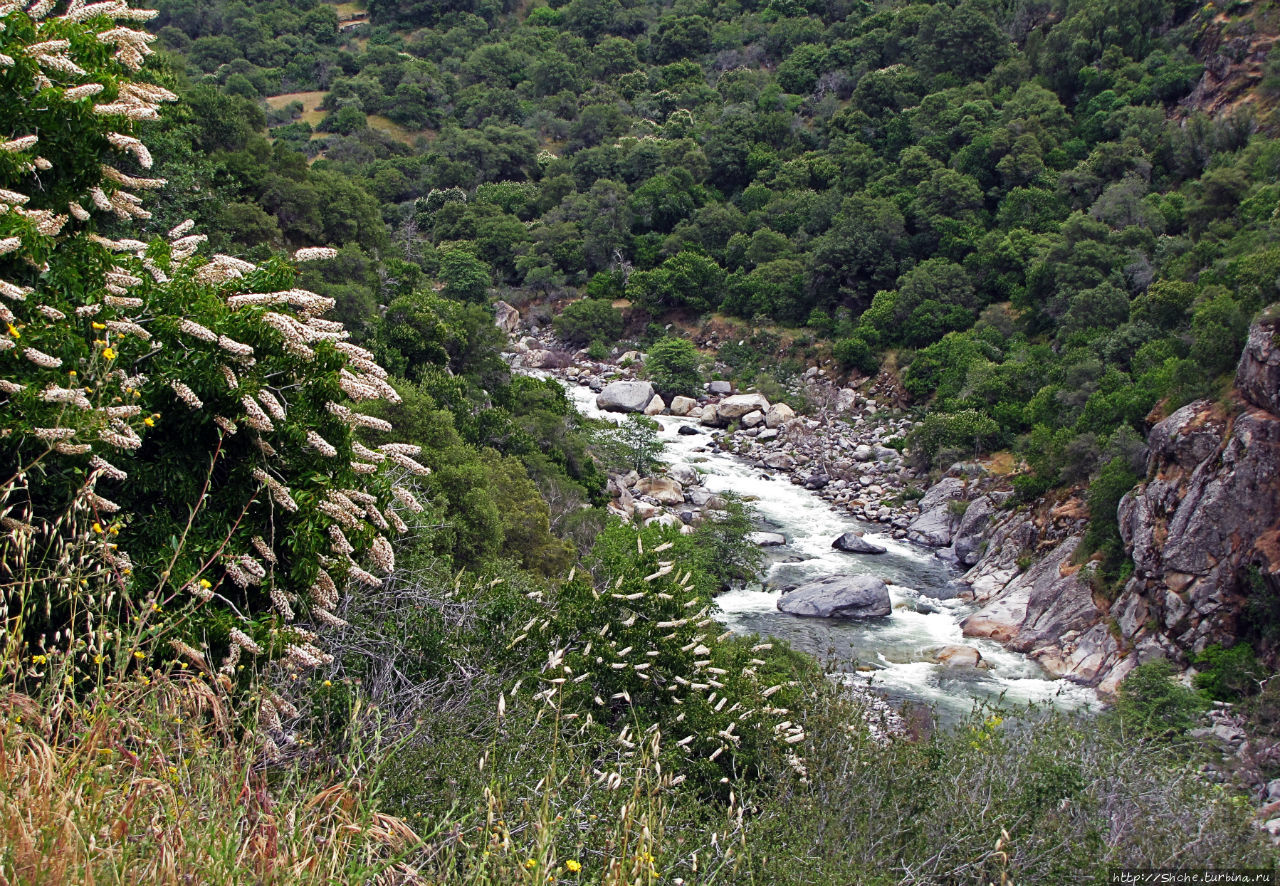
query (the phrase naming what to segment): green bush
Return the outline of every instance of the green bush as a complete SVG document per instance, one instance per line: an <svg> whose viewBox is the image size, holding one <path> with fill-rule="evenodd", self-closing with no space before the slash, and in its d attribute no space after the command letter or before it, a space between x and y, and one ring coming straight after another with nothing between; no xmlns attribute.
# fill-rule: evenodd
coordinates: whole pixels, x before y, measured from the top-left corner
<svg viewBox="0 0 1280 886"><path fill-rule="evenodd" d="M554 319L553 324L557 335L568 344L579 347L594 345L606 346L615 343L623 332L623 319L621 313L606 300L587 298L575 302L565 307Z"/></svg>
<svg viewBox="0 0 1280 886"><path fill-rule="evenodd" d="M934 463L942 453L957 451L963 453L981 453L989 450L1001 438L1000 427L993 419L975 410L963 410L955 413L932 412L910 433L909 442L912 453L920 460L928 464Z"/></svg>
<svg viewBox="0 0 1280 886"><path fill-rule="evenodd" d="M1200 714L1208 707L1208 703L1200 694L1176 681L1177 669L1170 661L1159 659L1139 665L1129 674L1121 685L1117 700L1110 715L1122 728L1143 735L1158 737L1179 737L1198 723Z"/></svg>
<svg viewBox="0 0 1280 886"><path fill-rule="evenodd" d="M1192 662L1199 671L1193 679L1193 685L1214 700L1235 702L1258 693L1261 682L1268 676L1267 670L1258 660L1252 648L1246 643L1241 642L1227 648L1214 644L1192 657Z"/></svg>
<svg viewBox="0 0 1280 886"><path fill-rule="evenodd" d="M701 357L693 343L685 339L667 337L655 342L646 353L645 364L647 377L662 394L669 399L672 395L695 394L701 388Z"/></svg>
<svg viewBox="0 0 1280 886"><path fill-rule="evenodd" d="M7 335L0 338L9 362L1 395L11 422L0 440L0 497L11 529L0 542L0 559L27 564L21 587L10 587L10 617L23 617L24 638L37 646L89 632L105 657L129 642L124 627L186 642L184 656L286 654L288 668L309 667L323 655L289 624L298 616L330 623L348 579L374 585L394 565L388 534L408 528L399 512L418 505L406 488L393 507L392 478L426 473L413 446L383 443L390 426L352 410L353 402L398 398L369 352L346 341L341 324L320 319L334 301L296 288L296 270L281 259L257 265L227 256L199 257L190 222L149 243L97 236L109 211L118 231L149 215L130 191L165 184L145 177L152 158L128 133L143 131L126 110L154 112L170 93L138 83L98 35L111 27L107 17L36 22L21 13L5 17L0 53L18 59L0 79L0 109L11 133L32 138L0 152L0 197L11 211L0 213ZM70 43L67 58L111 85L94 98L99 114L67 90L83 77L63 64L51 85L39 63L20 48L55 34ZM334 250L309 250L298 257L334 258ZM372 449L361 445L355 431L362 426Z"/></svg>
<svg viewBox="0 0 1280 886"><path fill-rule="evenodd" d="M1088 499L1090 516L1089 523L1082 545L1082 553L1102 553L1104 572L1113 573L1126 556L1119 530L1117 511L1121 498L1142 479L1135 474L1126 459L1117 456L1106 464L1089 486Z"/></svg>
<svg viewBox="0 0 1280 886"><path fill-rule="evenodd" d="M845 369L855 369L865 375L873 375L879 370L880 362L873 349L862 335L856 334L836 342L833 347L833 356Z"/></svg>

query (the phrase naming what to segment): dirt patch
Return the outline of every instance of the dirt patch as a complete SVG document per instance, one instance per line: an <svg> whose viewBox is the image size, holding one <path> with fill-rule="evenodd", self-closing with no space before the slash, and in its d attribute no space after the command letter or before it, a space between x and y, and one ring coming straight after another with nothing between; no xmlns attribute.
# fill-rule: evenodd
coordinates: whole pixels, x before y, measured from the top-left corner
<svg viewBox="0 0 1280 886"><path fill-rule="evenodd" d="M993 454L987 458L980 461L993 476L1007 476L1016 472L1019 466L1017 458L1008 451L1002 451Z"/></svg>

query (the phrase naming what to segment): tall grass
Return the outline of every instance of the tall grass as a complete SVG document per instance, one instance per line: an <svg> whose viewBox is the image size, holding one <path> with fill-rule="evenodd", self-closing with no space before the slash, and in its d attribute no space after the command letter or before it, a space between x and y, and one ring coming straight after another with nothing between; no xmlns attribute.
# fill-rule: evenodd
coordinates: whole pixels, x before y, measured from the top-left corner
<svg viewBox="0 0 1280 886"><path fill-rule="evenodd" d="M400 819L378 812L367 786L336 773L295 767L268 770L261 767L262 747L247 731L234 736L224 699L197 673L176 673L108 687L82 701L25 695L8 689L0 705L0 881L6 884L224 884L397 883L418 882L402 859L421 841ZM47 712L56 708L62 713L55 721Z"/></svg>

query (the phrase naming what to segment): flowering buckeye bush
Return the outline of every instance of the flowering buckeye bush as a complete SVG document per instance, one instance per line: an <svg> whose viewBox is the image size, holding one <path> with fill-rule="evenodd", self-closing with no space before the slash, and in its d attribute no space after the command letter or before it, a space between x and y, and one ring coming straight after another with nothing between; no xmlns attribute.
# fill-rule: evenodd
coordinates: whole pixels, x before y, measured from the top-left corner
<svg viewBox="0 0 1280 886"><path fill-rule="evenodd" d="M350 342L341 324L323 318L333 301L296 287L294 266L278 259L258 266L227 255L202 256L190 221L151 242L100 235L99 228L150 217L138 193L165 185L147 174L153 159L138 135L174 95L146 81L142 66L151 36L130 26L153 15L116 0L0 4L0 491L0 572L10 653L110 654L128 628L148 624L184 656L203 662L216 655L230 674L243 653L281 657L286 667L305 668L325 659L312 634L292 622L334 623L344 588L376 584L395 567L390 537L422 508L412 493L412 476L424 474L414 447L385 440L390 425L358 411L361 401L398 398L370 353ZM328 259L333 251L315 247L297 252L295 260Z"/></svg>

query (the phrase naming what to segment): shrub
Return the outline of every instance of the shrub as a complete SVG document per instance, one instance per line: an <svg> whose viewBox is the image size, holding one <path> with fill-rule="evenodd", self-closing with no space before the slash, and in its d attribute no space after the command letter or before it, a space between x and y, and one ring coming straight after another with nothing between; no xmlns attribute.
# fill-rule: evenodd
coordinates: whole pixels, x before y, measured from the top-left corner
<svg viewBox="0 0 1280 886"><path fill-rule="evenodd" d="M1208 706L1202 695L1176 681L1176 667L1168 660L1160 659L1138 665L1122 683L1112 716L1124 728L1140 734L1161 737L1175 737L1183 734L1197 723L1199 714Z"/></svg>
<svg viewBox="0 0 1280 886"><path fill-rule="evenodd" d="M645 365L649 380L666 396L694 393L701 385L700 365L701 357L692 342L684 339L668 337L655 342L647 352Z"/></svg>
<svg viewBox="0 0 1280 886"><path fill-rule="evenodd" d="M1194 686L1204 692L1213 700L1233 702L1258 693L1261 682L1267 675L1266 669L1257 659L1252 648L1246 643L1237 643L1233 646L1225 648L1217 644L1209 646L1202 652L1194 656L1192 662L1200 671L1193 679Z"/></svg>
<svg viewBox="0 0 1280 886"><path fill-rule="evenodd" d="M132 191L165 184L145 177L152 157L132 133L173 94L134 79L146 43L125 27L109 31L124 7L77 22L61 17L38 20L11 10L0 33L0 54L17 59L0 80L0 115L18 138L0 153L0 250L6 371L0 389L9 423L0 439L0 501L9 531L0 543L4 564L26 564L10 592L9 612L41 655L87 647L108 659L128 640L114 625L171 639L189 659L226 651L229 674L241 652L288 655L288 667L309 667L324 656L292 622L297 614L328 622L347 578L376 585L393 560L384 531L407 526L392 505L391 482L426 470L412 458L417 448L388 444L369 450L356 441L357 426L382 434L391 427L355 412L343 401L397 398L369 353L347 341L341 324L319 319L334 301L294 287L295 269L280 259L256 265L224 255L200 259L190 221L151 243L97 236L89 208L122 220L150 217ZM57 64L27 56L20 47L53 38L70 41ZM97 94L75 92L83 81L109 83ZM300 250L299 258L333 258L334 250Z"/></svg>
<svg viewBox="0 0 1280 886"><path fill-rule="evenodd" d="M1089 486L1088 499L1090 519L1083 543L1083 553L1100 552L1104 556L1104 572L1114 573L1126 555L1120 534L1117 513L1121 498L1140 481L1140 477L1134 473L1127 460L1121 457L1116 457L1106 464Z"/></svg>
<svg viewBox="0 0 1280 886"><path fill-rule="evenodd" d="M931 464L939 460L939 454L951 449L970 454L989 450L1000 439L1000 427L993 419L975 410L970 409L952 413L932 412L910 433L909 444L916 457Z"/></svg>
<svg viewBox="0 0 1280 886"><path fill-rule="evenodd" d="M623 330L623 319L621 313L605 300L589 298L577 301L567 306L553 321L556 334L568 344L579 347L589 345L609 345L617 341Z"/></svg>
<svg viewBox="0 0 1280 886"><path fill-rule="evenodd" d="M837 341L833 347L833 355L840 364L847 369L855 369L865 375L872 375L879 370L880 362L873 349L863 336L859 334L854 335Z"/></svg>

